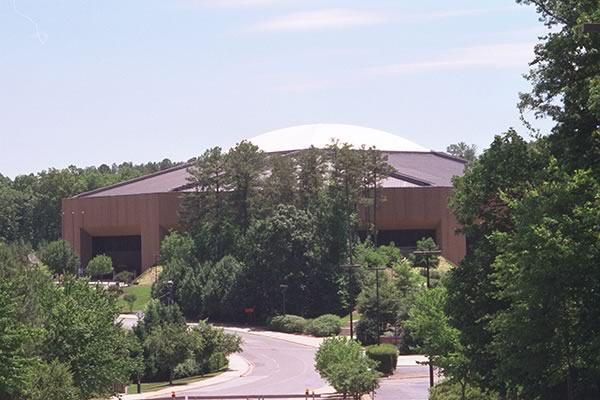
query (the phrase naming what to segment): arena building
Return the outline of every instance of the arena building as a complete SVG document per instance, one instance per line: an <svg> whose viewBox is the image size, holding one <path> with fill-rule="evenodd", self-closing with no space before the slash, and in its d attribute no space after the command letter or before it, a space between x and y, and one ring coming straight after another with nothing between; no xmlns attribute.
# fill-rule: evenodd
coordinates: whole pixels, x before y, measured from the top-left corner
<svg viewBox="0 0 600 400"><path fill-rule="evenodd" d="M464 257L466 249L465 237L456 233L457 223L447 205L452 189L452 176L462 175L465 163L461 159L427 149L401 137L375 129L339 124L317 124L291 127L263 134L249 140L267 153L289 152L314 147L325 148L332 138L359 148L363 145L374 146L386 155L395 172L382 182L384 200L380 203L377 213L380 245L391 242L407 250L414 248L416 241L424 237L433 237L446 258L456 263ZM83 266L95 255L106 254L112 257L116 272L127 269L139 273L158 262L161 239L172 229L177 229L181 193L190 190L187 170L192 164L188 163L176 167L62 200L63 236L79 254Z"/></svg>

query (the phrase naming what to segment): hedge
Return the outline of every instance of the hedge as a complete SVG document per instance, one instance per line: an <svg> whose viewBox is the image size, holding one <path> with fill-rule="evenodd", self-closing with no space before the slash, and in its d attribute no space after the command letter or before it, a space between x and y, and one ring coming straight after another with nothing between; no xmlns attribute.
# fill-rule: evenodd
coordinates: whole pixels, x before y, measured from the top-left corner
<svg viewBox="0 0 600 400"><path fill-rule="evenodd" d="M273 330L276 331L288 333L303 333L307 325L307 321L303 317L295 315L287 314L285 315L279 315L272 318L267 322L268 327Z"/></svg>
<svg viewBox="0 0 600 400"><path fill-rule="evenodd" d="M341 318L335 315L331 314L326 314L312 320L306 327L305 331L310 334L318 337L322 337L333 336L339 334L341 330L342 322Z"/></svg>
<svg viewBox="0 0 600 400"><path fill-rule="evenodd" d="M395 370L397 365L398 355L398 349L394 345L388 344L383 344L379 345L374 345L367 347L366 353L368 357L372 359L378 363L377 370L385 374L393 374Z"/></svg>

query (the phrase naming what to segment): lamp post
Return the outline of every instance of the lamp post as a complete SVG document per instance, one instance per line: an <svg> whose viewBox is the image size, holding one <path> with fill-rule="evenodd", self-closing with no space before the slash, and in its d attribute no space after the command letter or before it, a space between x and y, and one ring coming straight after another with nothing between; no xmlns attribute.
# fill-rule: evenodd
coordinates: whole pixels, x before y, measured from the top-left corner
<svg viewBox="0 0 600 400"><path fill-rule="evenodd" d="M379 293L379 271L381 271L385 270L385 268L377 267L370 268L375 271L376 275L376 302L377 324L377 343L380 344L381 330L381 319L380 314Z"/></svg>
<svg viewBox="0 0 600 400"><path fill-rule="evenodd" d="M432 258L432 256L437 256L441 255L441 250L424 250L422 251L415 251L413 253L416 257L420 257L425 262L427 279L427 289L431 289L430 280L430 269ZM430 387L434 387L433 367L431 363L431 357L430 359L429 365Z"/></svg>
<svg viewBox="0 0 600 400"><path fill-rule="evenodd" d="M172 289L174 284L172 280L169 280L165 283L167 284L168 292L167 294L168 298L168 305L172 305Z"/></svg>
<svg viewBox="0 0 600 400"><path fill-rule="evenodd" d="M280 288L282 289L282 306L283 315L287 314L286 313L286 307L285 309L286 301L286 290L288 287L288 285L284 284L280 284Z"/></svg>
<svg viewBox="0 0 600 400"><path fill-rule="evenodd" d="M341 267L348 269L348 291L350 323L350 335L351 341L354 337L353 324L353 317L354 299L352 295L353 269L360 266L356 264L346 264Z"/></svg>

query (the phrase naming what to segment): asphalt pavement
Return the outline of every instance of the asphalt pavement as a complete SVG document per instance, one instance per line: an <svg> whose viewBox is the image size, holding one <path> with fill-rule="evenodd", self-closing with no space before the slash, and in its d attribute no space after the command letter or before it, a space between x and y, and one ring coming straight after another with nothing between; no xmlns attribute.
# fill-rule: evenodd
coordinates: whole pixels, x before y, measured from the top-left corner
<svg viewBox="0 0 600 400"><path fill-rule="evenodd" d="M319 389L328 385L322 380L314 368L314 356L316 351L314 347L244 332L235 332L243 338L243 351L240 355L251 364L250 370L242 376L219 384L193 389L182 389L177 391L177 395L261 395L284 394L304 394L306 389L310 391Z"/></svg>

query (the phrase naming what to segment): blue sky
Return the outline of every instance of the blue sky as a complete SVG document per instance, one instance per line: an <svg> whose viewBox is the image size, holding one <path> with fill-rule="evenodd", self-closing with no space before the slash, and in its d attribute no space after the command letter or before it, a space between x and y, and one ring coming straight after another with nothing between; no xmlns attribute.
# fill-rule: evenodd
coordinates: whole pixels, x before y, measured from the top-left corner
<svg viewBox="0 0 600 400"><path fill-rule="evenodd" d="M524 78L537 36L545 32L533 9L507 0L185 0L53 1L0 0L0 173L8 176L73 165L84 166L126 161L186 160L217 144L226 147L270 130L303 123L327 122L357 124L385 130L437 150L461 140L485 148L495 135L513 126L525 134L516 105L519 92L529 88ZM548 123L538 125L547 130Z"/></svg>

